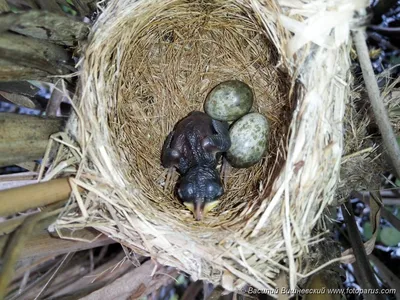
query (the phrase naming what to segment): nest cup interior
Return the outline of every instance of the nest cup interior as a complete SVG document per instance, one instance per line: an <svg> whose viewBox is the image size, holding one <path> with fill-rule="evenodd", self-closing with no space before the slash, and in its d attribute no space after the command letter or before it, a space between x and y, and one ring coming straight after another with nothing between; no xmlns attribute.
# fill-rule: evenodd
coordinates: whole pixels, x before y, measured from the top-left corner
<svg viewBox="0 0 400 300"><path fill-rule="evenodd" d="M285 71L278 67L279 55L251 10L233 1L217 1L204 3L176 1L161 5L146 4L141 21L136 18L126 18L111 57L119 55L120 63L118 80L110 85L113 95L108 111L109 127L112 145L126 165L125 175L127 180L140 189L146 199L141 212L145 217L149 207L163 214L163 219L186 228L215 227L222 225L231 225L250 216L269 192L273 181L284 161L286 142L292 109L289 94L291 80ZM196 222L191 212L184 207L174 193L178 176L177 172L167 181L167 170L161 166L160 158L163 142L176 123L193 110L204 111L203 105L207 95L219 82L234 79L242 80L252 88L254 95L253 110L267 117L270 126L268 148L265 158L257 164L247 169L230 169L223 178L225 191L220 203L202 222Z"/></svg>

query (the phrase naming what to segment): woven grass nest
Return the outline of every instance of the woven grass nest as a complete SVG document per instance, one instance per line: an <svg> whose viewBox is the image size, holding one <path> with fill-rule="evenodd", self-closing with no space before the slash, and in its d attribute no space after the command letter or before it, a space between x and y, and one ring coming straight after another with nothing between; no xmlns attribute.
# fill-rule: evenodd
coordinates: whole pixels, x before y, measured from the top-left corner
<svg viewBox="0 0 400 300"><path fill-rule="evenodd" d="M58 168L73 175L71 204L56 222L56 230L92 226L140 254L149 256L161 263L176 267L188 273L195 279L204 279L230 290L238 290L249 284L260 289L275 287L274 277L282 270L289 274L291 287L314 270L302 261L308 253L309 245L317 243L322 236L313 234L324 229L322 218L325 207L333 200L339 174L343 134L342 122L349 90L349 29L355 21L356 12L367 5L366 1L324 0L285 1L235 0L186 1L182 0L155 0L151 1L111 0L101 13L94 27L81 62L80 89L74 100L76 113L69 120L68 131L75 141L62 151L65 160L57 159ZM219 206L201 222L195 221L192 215L173 195L177 174L167 180L167 171L160 166L160 155L163 141L176 122L193 110L202 110L207 93L219 82L237 78L251 86L255 95L253 110L262 113L268 118L271 128L267 154L264 160L249 169L225 168L223 176L226 191Z"/></svg>

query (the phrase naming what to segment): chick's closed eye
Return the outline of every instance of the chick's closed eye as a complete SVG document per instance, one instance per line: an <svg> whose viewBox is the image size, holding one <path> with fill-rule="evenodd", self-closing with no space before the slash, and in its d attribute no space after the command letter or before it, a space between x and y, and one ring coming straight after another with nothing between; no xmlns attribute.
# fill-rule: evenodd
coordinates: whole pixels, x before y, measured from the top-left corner
<svg viewBox="0 0 400 300"><path fill-rule="evenodd" d="M223 194L224 191L222 185L217 182L208 182L207 187L207 198L211 199L215 199L219 197Z"/></svg>
<svg viewBox="0 0 400 300"><path fill-rule="evenodd" d="M178 189L178 196L183 200L188 200L194 198L195 191L193 185L190 183L181 183L181 184Z"/></svg>

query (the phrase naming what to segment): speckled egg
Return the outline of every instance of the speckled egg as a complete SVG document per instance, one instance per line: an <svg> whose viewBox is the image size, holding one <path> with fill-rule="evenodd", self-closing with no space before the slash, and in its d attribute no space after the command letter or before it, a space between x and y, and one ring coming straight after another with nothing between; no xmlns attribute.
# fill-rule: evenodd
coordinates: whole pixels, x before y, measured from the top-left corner
<svg viewBox="0 0 400 300"><path fill-rule="evenodd" d="M238 168L246 168L255 164L261 160L266 150L267 146L269 131L269 126L266 117L258 113L251 113L242 117L233 124L230 129L231 146L226 156L227 159L232 166Z"/></svg>
<svg viewBox="0 0 400 300"><path fill-rule="evenodd" d="M208 95L205 102L204 107L205 112L212 118L223 121L234 121L249 112L253 103L253 93L250 87L244 82L237 80L230 80L221 83L214 87Z"/></svg>

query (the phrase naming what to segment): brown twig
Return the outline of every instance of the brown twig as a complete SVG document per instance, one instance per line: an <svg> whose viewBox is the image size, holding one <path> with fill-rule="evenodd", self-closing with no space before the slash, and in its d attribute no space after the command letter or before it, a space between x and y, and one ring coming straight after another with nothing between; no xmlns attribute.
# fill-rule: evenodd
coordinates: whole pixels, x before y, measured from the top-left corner
<svg viewBox="0 0 400 300"><path fill-rule="evenodd" d="M371 31L367 32L368 37L379 43L384 47L382 48L387 48L387 49L395 51L399 50L399 49L387 40L382 37L382 35L377 32L374 32Z"/></svg>
<svg viewBox="0 0 400 300"><path fill-rule="evenodd" d="M396 189L392 190L380 190L379 193L382 199L382 203L385 205L400 205L400 199L398 193ZM357 193L359 193L360 197L367 197L369 200L370 195L368 194L371 192L367 191L361 191Z"/></svg>
<svg viewBox="0 0 400 300"><path fill-rule="evenodd" d="M382 217L383 217L393 225L396 229L400 231L400 220L389 211L384 208L381 211ZM377 203L382 203L379 193L373 192L372 191L371 196Z"/></svg>
<svg viewBox="0 0 400 300"><path fill-rule="evenodd" d="M383 142L394 168L397 175L400 176L400 149L396 139L396 137L391 126L388 114L381 97L379 89L370 60L368 48L366 43L364 30L353 31L354 41L363 75L366 87L374 114L375 119L382 135Z"/></svg>
<svg viewBox="0 0 400 300"><path fill-rule="evenodd" d="M45 293L45 292L52 283L56 277L62 270L71 260L73 256L76 253L72 252L70 252L65 255L58 265L55 271L54 271L49 279L36 296L34 300L39 299L40 296Z"/></svg>
<svg viewBox="0 0 400 300"><path fill-rule="evenodd" d="M47 105L46 110L46 115L50 117L56 117L59 109L62 102L66 97L62 91L63 85L62 79L55 84L55 85L50 98Z"/></svg>
<svg viewBox="0 0 400 300"><path fill-rule="evenodd" d="M351 204L350 199L342 206L342 211L344 219L346 223L349 236L349 240L354 254L356 258L355 266L360 270L359 282L360 286L364 289L380 289L371 266L367 257L365 249L357 226ZM370 300L382 300L385 298L381 295L369 294L365 294L365 299Z"/></svg>
<svg viewBox="0 0 400 300"><path fill-rule="evenodd" d="M222 293L223 295L224 289L220 286L216 286L218 287L215 287L213 291L211 293L207 299L208 300L217 300L221 299Z"/></svg>
<svg viewBox="0 0 400 300"><path fill-rule="evenodd" d="M288 278L287 274L283 271L281 270L276 280L276 287L277 287L279 291L283 291L285 288L287 291L288 287ZM287 300L289 299L289 295L285 293L279 292L277 299L280 300Z"/></svg>
<svg viewBox="0 0 400 300"><path fill-rule="evenodd" d="M105 286L109 283L113 281L117 278L134 268L128 260L124 260L124 255L121 251L117 256L113 258L96 268L91 272L88 267L86 274L79 280L73 281L62 287L60 287L51 294L51 299L70 299L68 298L76 299L87 295L96 290Z"/></svg>
<svg viewBox="0 0 400 300"><path fill-rule="evenodd" d="M96 257L94 261L95 268L99 263L100 263L105 256L108 250L109 245L104 245L101 249L99 254Z"/></svg>
<svg viewBox="0 0 400 300"><path fill-rule="evenodd" d="M193 299L200 293L203 288L203 281L199 280L198 281L191 283L185 291L181 299L184 300L188 300Z"/></svg>
<svg viewBox="0 0 400 300"><path fill-rule="evenodd" d="M382 262L374 255L372 253L369 257L372 262L379 270L379 272L384 282L387 283L389 287L398 290L396 291L400 291L400 279ZM400 300L400 293L397 293L395 296L397 300Z"/></svg>
<svg viewBox="0 0 400 300"><path fill-rule="evenodd" d="M24 299L34 299L37 294L42 290L43 286L48 282L56 271L59 266L61 261L59 260L55 263L54 261L49 265L47 270L43 269L44 273L43 272L39 272L39 274L44 274L35 279L34 277L34 280L26 286L26 287L21 293L15 294L9 294L8 297L9 300Z"/></svg>
<svg viewBox="0 0 400 300"><path fill-rule="evenodd" d="M37 258L33 258L21 261L18 261L16 265L15 280L20 279L23 274L29 271L29 272L33 273L34 272L39 272L43 270L44 269L49 268L48 264L54 264L54 255L50 255L48 256Z"/></svg>
<svg viewBox="0 0 400 300"><path fill-rule="evenodd" d="M389 211L386 208L382 207L381 212L382 217L392 224L393 227L400 231L400 220ZM381 195L378 193L370 193L370 195L366 195L358 192L353 194L360 200L369 206L370 204L370 200L371 196L374 201L376 201L380 206L383 201L380 201Z"/></svg>
<svg viewBox="0 0 400 300"><path fill-rule="evenodd" d="M63 239L57 237L53 237L47 232L43 232L27 240L24 248L21 254L21 259L25 259L35 257L40 257L50 255L56 256L61 254L65 254L69 252L73 252L80 251L102 246L117 243L103 234L96 240L92 242L78 241Z"/></svg>
<svg viewBox="0 0 400 300"><path fill-rule="evenodd" d="M176 270L169 270L165 267L162 267L157 273L162 275L151 276L155 266L153 262L149 260L137 268L119 278L112 283L92 293L85 297L81 298L82 300L103 299L105 298L110 299L128 299L126 298L136 299L147 295L169 282L178 274Z"/></svg>

